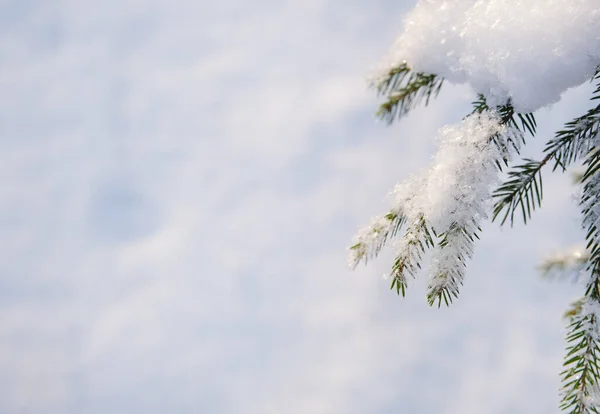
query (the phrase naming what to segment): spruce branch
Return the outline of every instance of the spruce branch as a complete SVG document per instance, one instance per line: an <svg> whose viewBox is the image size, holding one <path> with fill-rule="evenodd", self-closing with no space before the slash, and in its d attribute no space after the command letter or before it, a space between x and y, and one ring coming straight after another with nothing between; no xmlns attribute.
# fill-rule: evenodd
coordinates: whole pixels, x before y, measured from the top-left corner
<svg viewBox="0 0 600 414"><path fill-rule="evenodd" d="M583 115L567 123L564 128L556 133L554 138L547 143L544 151L553 157L555 164L552 170L556 170L559 166L564 171L568 165L587 155L592 150L597 146L597 136L600 129L600 105L599 105L589 110ZM591 99L600 99L600 93L595 96Z"/></svg>
<svg viewBox="0 0 600 414"><path fill-rule="evenodd" d="M514 216L516 211L520 209L525 225L531 217L533 211L541 206L543 195L543 186L541 170L546 163L552 158L548 154L543 160L537 161L530 159L524 159L525 163L514 167L508 174L508 178L499 188L495 190L492 196L496 200L494 206L492 220L496 220L504 211L501 226L510 218L511 227L514 223Z"/></svg>
<svg viewBox="0 0 600 414"><path fill-rule="evenodd" d="M587 290L586 294L593 295L600 297L600 211L600 197L598 196L600 189L600 156L598 151L593 151L584 163L586 170L583 175L582 181L583 187L580 202L583 218L583 225L586 230L586 240L587 244L586 248L590 253L587 270L591 273L592 277Z"/></svg>
<svg viewBox="0 0 600 414"><path fill-rule="evenodd" d="M586 234L587 248L590 253L587 270L593 275L600 275L600 199L599 195L600 187L600 151L594 148L584 162L585 169L581 178L581 182L583 186L581 195L580 204L583 216L583 225L586 230ZM599 292L599 276L597 276L593 285L594 289Z"/></svg>
<svg viewBox="0 0 600 414"><path fill-rule="evenodd" d="M355 268L362 260L366 265L369 260L376 258L388 240L393 237L398 233L405 222L407 218L399 211L395 210L391 210L381 217L374 219L370 226L356 237L355 242L350 248L351 254L350 259L352 268Z"/></svg>
<svg viewBox="0 0 600 414"><path fill-rule="evenodd" d="M437 255L434 259L435 270L429 284L427 298L430 306L433 306L437 300L438 308L441 306L442 300L448 307L454 298L458 298L459 289L463 283L466 267L466 260L472 258L474 241L478 237L477 233L457 224L459 223L452 223L448 231L441 235L437 248Z"/></svg>
<svg viewBox="0 0 600 414"><path fill-rule="evenodd" d="M599 384L600 376L599 360L600 323L598 315L600 307L600 233L599 229L600 215L600 201L598 195L600 188L600 158L599 151L592 147L584 163L585 169L581 179L583 186L580 202L583 218L583 225L587 231L586 238L587 244L586 248L589 252L587 267L590 277L586 287L585 296L580 302L576 302L569 313L571 317L570 330L567 336L567 354L564 362L563 381L561 409L568 411L572 414L600 413L600 407L598 399L600 392Z"/></svg>
<svg viewBox="0 0 600 414"><path fill-rule="evenodd" d="M533 138L537 129L537 123L535 117L532 113L526 113L524 114L515 112L514 108L510 102L496 107L492 109L488 106L486 98L483 94L478 94L477 99L472 104L474 108L471 114L479 113L480 114L487 111L495 111L498 115L500 119L500 124L508 127L502 138L498 133L490 138L490 142L494 143L502 153L507 154L512 150L519 155L521 145L526 143L525 136L528 132ZM509 159L505 157L501 160L504 162L504 166L508 166ZM504 168L498 159L497 166L500 171Z"/></svg>
<svg viewBox="0 0 600 414"><path fill-rule="evenodd" d="M531 211L540 206L543 193L541 169L548 159L539 162L529 159L525 159L526 163L518 166L509 173L508 181L504 182L501 187L496 190L491 197L500 199L494 204L493 221L505 210L502 225L510 217L512 226L515 211L521 206L524 221L531 217ZM506 153L508 144L511 144L512 148L518 155L520 146L525 143L525 134L535 135L537 128L535 117L532 113L516 113L512 104L509 102L495 108L500 117L500 123L507 126L514 132L502 140L495 136L490 139L500 150ZM478 99L473 102L474 108L473 113L480 113L491 110L487 103L485 96L479 94ZM504 165L508 166L508 158L504 157ZM502 166L498 161L497 168L502 171Z"/></svg>
<svg viewBox="0 0 600 414"><path fill-rule="evenodd" d="M562 387L561 391L562 397L560 408L572 414L584 414L599 413L597 404L598 382L600 378L599 364L599 342L600 322L598 318L597 310L600 305L598 296L593 295L588 295L580 301L575 303L574 311L571 316L566 338L567 346L567 352L563 363L564 369L562 373Z"/></svg>
<svg viewBox="0 0 600 414"><path fill-rule="evenodd" d="M560 166L563 171L582 156L588 154L596 148L594 140L599 131L600 125L600 105L585 115L566 124L566 129L557 132L555 139L549 141L544 151L547 155L540 161L529 159L524 159L525 163L514 167L508 174L507 180L494 192L493 197L497 199L494 206L493 221L504 212L501 225L505 223L510 216L510 226L514 225L514 214L520 208L525 225L531 217L532 212L541 206L543 194L541 169L550 161L554 161L553 172Z"/></svg>
<svg viewBox="0 0 600 414"><path fill-rule="evenodd" d="M509 138L514 136L516 128L502 125L499 115L490 109L489 113L474 113L464 119L459 126L441 131L443 143L431 169L423 175L396 188L396 209L389 214L376 219L366 230L360 233L351 249L351 262L354 267L360 262L374 258L388 241L399 232L401 227L406 223L408 227L398 242L398 252L392 267L391 289L396 289L397 293L405 295L409 278L414 276L421 267L421 260L427 248L437 247L435 251L437 262L429 288L428 299L430 306L437 302L439 307L442 301L449 305L457 295L464 278L467 260L472 256L474 241L479 230L478 222L486 216L485 205L489 197L489 182L494 182L497 178L496 166L512 152L506 143ZM454 206L439 216L435 216L436 204L445 199ZM449 187L443 189L438 188L442 182ZM441 193L441 197L437 200L433 192Z"/></svg>
<svg viewBox="0 0 600 414"><path fill-rule="evenodd" d="M532 137L535 136L537 128L537 123L534 114L530 113L517 113L511 103L509 102L493 109L500 115L501 124L511 126L521 132L521 138L522 144L525 144L524 136L527 131ZM485 96L482 94L478 94L476 100L471 103L474 107L472 113L481 113L492 110L488 105ZM518 151L518 147L514 149Z"/></svg>
<svg viewBox="0 0 600 414"><path fill-rule="evenodd" d="M598 147L594 147L588 154L586 158L583 163L583 170L581 174L578 178L579 183L586 183L590 181L593 177L597 175L600 168L600 152Z"/></svg>
<svg viewBox="0 0 600 414"><path fill-rule="evenodd" d="M433 235L435 235L434 231L430 228L422 213L407 229L403 239L399 242L398 253L394 261L391 275L392 281L390 289L396 289L396 292L404 297L407 289L408 277L414 278L416 273L421 267L421 261L426 249L434 246L434 242Z"/></svg>
<svg viewBox="0 0 600 414"><path fill-rule="evenodd" d="M544 152L551 155L555 162L553 170L555 170L560 166L564 171L566 167L576 161L580 158L586 156L595 149L598 143L598 134L600 130L600 104L582 115L565 124L564 128L556 133L554 138L547 142ZM598 82L590 100L594 101L600 99L600 66L591 81L596 81Z"/></svg>
<svg viewBox="0 0 600 414"><path fill-rule="evenodd" d="M494 192L493 196L496 200L494 206L493 221L502 215L501 226L510 218L511 227L514 223L515 212L520 209L525 224L530 219L533 211L540 207L543 195L541 169L550 161L554 162L553 171L560 167L563 171L571 164L584 156L593 155L598 144L597 137L600 130L600 104L582 115L567 123L564 128L556 133L554 138L547 142L544 150L545 156L540 162L529 159L524 159L525 163L514 167L508 174L508 179ZM588 175L593 174L600 166L597 158L593 158L594 162L589 163ZM591 99L600 99L600 83L596 89ZM600 75L596 74L594 79L598 79Z"/></svg>
<svg viewBox="0 0 600 414"><path fill-rule="evenodd" d="M419 72L413 72L408 66L406 62L402 62L400 65L389 70L382 79L379 79L375 86L380 95L386 95L386 101L380 105L377 116L391 124L396 119L400 119L424 100L427 106L432 97L436 97L441 89L444 79L434 74L427 74Z"/></svg>

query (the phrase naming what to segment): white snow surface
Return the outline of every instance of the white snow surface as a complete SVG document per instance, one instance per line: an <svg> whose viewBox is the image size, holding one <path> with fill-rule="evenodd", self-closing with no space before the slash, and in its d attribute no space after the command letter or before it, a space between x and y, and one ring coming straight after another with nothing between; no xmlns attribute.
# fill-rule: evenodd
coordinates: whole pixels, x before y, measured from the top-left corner
<svg viewBox="0 0 600 414"><path fill-rule="evenodd" d="M395 43L384 66L395 66L404 61L415 71L437 74L456 84L469 84L475 92L484 94L491 105L504 104L510 99L517 112L531 112L559 101L562 93L569 88L579 85L590 79L600 64L600 0L420 0L411 12L405 17L404 30Z"/></svg>

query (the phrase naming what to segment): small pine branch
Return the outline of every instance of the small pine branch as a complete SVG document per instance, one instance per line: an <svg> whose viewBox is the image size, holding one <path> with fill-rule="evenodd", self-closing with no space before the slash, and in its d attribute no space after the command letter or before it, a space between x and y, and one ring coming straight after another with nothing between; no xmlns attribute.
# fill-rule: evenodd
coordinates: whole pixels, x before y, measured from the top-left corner
<svg viewBox="0 0 600 414"><path fill-rule="evenodd" d="M595 295L600 297L599 274L600 276L600 201L598 196L600 189L600 151L595 151L585 160L584 165L586 168L582 178L582 182L583 186L580 203L583 216L583 225L586 230L586 238L587 244L586 248L590 253L590 257L588 263L588 271L597 277L592 279L588 287L586 294Z"/></svg>
<svg viewBox="0 0 600 414"><path fill-rule="evenodd" d="M514 108L510 102L506 104L498 106L493 109L500 116L500 124L508 127L507 131L503 134L504 138L497 135L491 137L490 141L496 145L502 153L506 154L510 152L509 149L513 149L515 153L519 154L521 145L526 143L525 136L528 132L533 138L537 129L537 123L533 114L529 113L524 114L515 112ZM480 113L493 110L488 105L484 95L478 93L478 98L472 104L474 108L471 114ZM499 171L503 171L503 166L498 159L497 166ZM508 166L509 158L503 157L504 166Z"/></svg>
<svg viewBox="0 0 600 414"><path fill-rule="evenodd" d="M366 265L369 260L376 258L388 240L393 237L399 232L406 220L405 216L400 211L392 210L383 216L374 220L372 224L355 239L355 243L350 247L351 255L351 265L354 269L362 260Z"/></svg>
<svg viewBox="0 0 600 414"><path fill-rule="evenodd" d="M600 323L598 316L600 305L600 205L598 196L600 188L600 152L594 148L591 148L584 163L585 171L581 178L583 186L580 202L583 218L583 225L587 231L586 238L589 255L587 266L590 276L586 289L585 296L579 303L576 302L569 313L571 321L567 338L567 353L564 364L563 381L561 409L573 414L586 414L593 413L600 414L599 406L600 389L599 385L600 375L599 359ZM565 153L563 157L572 157L572 155Z"/></svg>
<svg viewBox="0 0 600 414"><path fill-rule="evenodd" d="M524 159L525 163L514 167L508 174L508 179L493 193L492 197L496 200L494 206L492 220L496 220L504 212L501 222L501 226L510 218L511 227L514 223L515 212L520 209L525 225L531 217L533 211L541 206L543 195L543 187L541 169L549 160L551 156L547 156L541 161L537 161L529 159Z"/></svg>
<svg viewBox="0 0 600 414"><path fill-rule="evenodd" d="M593 151L598 143L597 136L600 129L600 104L589 110L583 115L567 123L564 128L556 133L554 138L547 143L544 151L554 159L555 163L553 170L556 170L560 166L564 170L569 165ZM597 81L596 88L590 99L592 101L600 99L600 66L591 81Z"/></svg>
<svg viewBox="0 0 600 414"><path fill-rule="evenodd" d="M351 248L351 262L354 267L361 261L366 262L377 255L387 241L398 232L407 219L412 222L399 242L399 251L392 267L391 289L396 289L397 293L405 295L409 278L414 276L421 267L421 259L427 247L434 247L438 241L437 250L439 263L429 288L428 299L432 306L436 301L440 307L443 300L448 306L457 295L463 280L467 261L472 255L472 246L479 230L476 221L485 216L484 205L479 205L480 199L474 200L463 206L461 201L467 194L457 194L455 198L460 208L474 208L472 223L459 212L450 213L459 215L461 221L448 227L444 226L442 232L438 232L430 223L426 222L425 213L427 206L418 204L424 202L417 197L418 202L414 206L411 200L424 188L428 190L428 180L423 180L423 187L411 182L408 193L402 195L397 208L402 210L406 208L413 213L406 217L395 212L377 219L367 230L360 233L355 243ZM486 176L491 173L496 174L493 167L498 164L511 152L507 144L508 138L520 134L512 125L507 128L499 125L500 120L496 113L482 115L478 113L465 121L468 133L480 134L479 141L471 141L466 138L465 143L473 153L463 160L468 163L470 159L478 159L477 163L486 168L478 167L474 170ZM478 155L484 150L486 159L479 161ZM471 186L466 192L479 191ZM465 172L456 171L460 178ZM512 118L506 115L506 124ZM487 193L487 187L480 190ZM454 141L449 145L458 145Z"/></svg>
<svg viewBox="0 0 600 414"><path fill-rule="evenodd" d="M555 138L548 142L544 151L548 154L551 154L555 164L553 170L556 170L559 166L564 171L567 166L575 162L580 158L586 156L597 144L596 137L600 131L600 104L581 116L567 123L564 128L556 133ZM593 99L600 99L600 95L592 98Z"/></svg>
<svg viewBox="0 0 600 414"><path fill-rule="evenodd" d="M597 175L600 168L600 152L597 147L594 147L588 154L586 158L583 163L584 170L579 177L578 181L581 183L585 183L590 181L593 177Z"/></svg>
<svg viewBox="0 0 600 414"><path fill-rule="evenodd" d="M600 104L581 116L567 123L564 129L556 133L554 138L547 143L544 151L546 155L540 162L525 158L525 163L515 167L509 173L508 179L496 191L493 196L496 200L494 207L493 221L503 214L501 226L510 218L510 225L514 225L514 217L517 210L521 210L524 223L531 218L532 212L537 208L541 207L542 195L542 167L550 161L554 163L553 171L560 167L564 171L568 166L582 157L592 155L596 152L597 136L600 131ZM595 100L600 99L600 82L591 99ZM588 164L594 167L589 172L593 174L600 166L596 157L596 162ZM594 80L600 79L600 75L597 71Z"/></svg>
<svg viewBox="0 0 600 414"><path fill-rule="evenodd" d="M531 213L536 207L540 207L543 193L541 169L548 160L546 159L539 162L526 158L526 163L518 166L510 172L508 180L493 194L493 198L497 198L493 212L493 221L504 211L503 224L510 216L511 226L514 220L515 211L521 206L524 222L531 217ZM537 128L537 123L533 114L529 113L524 114L516 113L512 104L509 102L494 109L500 114L501 124L509 126L518 133L510 135L506 140L498 140L496 136L491 139L502 151L506 151L505 145L512 144L513 149L518 153L520 144L525 144L525 134L535 135ZM474 107L473 114L491 110L482 94L479 94L477 100L473 102ZM508 166L508 159L504 158L504 164ZM498 163L498 169L502 171L502 165Z"/></svg>
<svg viewBox="0 0 600 414"><path fill-rule="evenodd" d="M501 124L511 126L515 128L522 133L522 143L525 144L524 135L527 131L532 137L535 136L537 128L537 123L534 114L530 113L523 114L521 113L516 113L512 105L509 101L507 104L494 108L500 116ZM472 104L474 107L472 113L481 113L493 109L488 106L486 98L483 94L478 94L477 99ZM518 146L514 148L518 151Z"/></svg>
<svg viewBox="0 0 600 414"><path fill-rule="evenodd" d="M596 311L600 304L597 297L588 295L576 305L571 317L566 338L567 346L567 353L563 362L564 370L561 374L562 378L562 400L559 408L572 414L584 414L599 413L597 406L598 383L600 376L598 363L599 351L598 335L600 330L600 325ZM579 304L580 308L576 309Z"/></svg>
<svg viewBox="0 0 600 414"><path fill-rule="evenodd" d="M379 94L387 97L386 101L380 105L377 116L391 124L396 119L400 119L422 102L424 100L427 106L432 97L436 97L441 89L444 79L436 75L417 72L413 72L404 61L402 64L392 69L381 79L377 82L376 87Z"/></svg>
<svg viewBox="0 0 600 414"><path fill-rule="evenodd" d="M443 301L448 307L454 298L458 298L459 288L463 283L466 267L466 260L471 258L473 253L473 244L478 235L461 226L454 222L448 231L441 235L441 239L438 245L438 257L433 260L437 261L436 266L440 266L440 263L451 263L451 266L446 265L442 265L443 267L436 269L434 275L430 281L427 298L430 306L433 306L437 300L438 309Z"/></svg>
<svg viewBox="0 0 600 414"><path fill-rule="evenodd" d="M390 289L396 289L396 292L405 296L408 282L408 277L414 278L416 273L421 267L421 261L426 249L434 246L433 233L422 214L418 219L407 228L405 235L399 246L399 252L394 261L391 274L392 280Z"/></svg>

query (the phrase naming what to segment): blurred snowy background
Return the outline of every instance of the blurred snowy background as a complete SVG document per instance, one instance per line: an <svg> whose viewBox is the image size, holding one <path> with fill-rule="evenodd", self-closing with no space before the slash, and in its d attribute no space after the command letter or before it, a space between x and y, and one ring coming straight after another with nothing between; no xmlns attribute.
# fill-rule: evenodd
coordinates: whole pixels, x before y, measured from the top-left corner
<svg viewBox="0 0 600 414"><path fill-rule="evenodd" d="M346 250L356 229L387 208L384 197L394 184L428 163L432 155L436 129L469 113L473 92L447 85L436 102L390 128L373 120L377 102L364 79L402 31L402 17L415 1L191 1L0 0L0 413L78 413L376 414L401 413L557 413L564 329L561 314L583 288L541 279L535 268L545 254L582 239L568 175L546 179L544 207L527 227L486 227L460 297L449 310L428 308L423 277L402 300L380 276L390 268L391 255L351 273L346 266ZM540 130L529 156L538 154L542 143L565 121L588 106L589 85L569 92L561 103L537 116Z"/></svg>

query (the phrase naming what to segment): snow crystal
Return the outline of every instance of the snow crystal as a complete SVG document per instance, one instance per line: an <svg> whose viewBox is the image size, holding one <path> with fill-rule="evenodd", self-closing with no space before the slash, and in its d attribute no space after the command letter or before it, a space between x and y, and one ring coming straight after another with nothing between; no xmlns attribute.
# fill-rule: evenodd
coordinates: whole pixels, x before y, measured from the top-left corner
<svg viewBox="0 0 600 414"><path fill-rule="evenodd" d="M531 112L558 101L565 90L581 84L592 77L596 68L600 65L600 2L596 0L421 0L406 17L404 31L397 40L388 59L390 65L396 66L405 60L414 71L438 74L454 84L467 83L477 92L485 95L491 105L504 104L510 99L517 112Z"/></svg>

